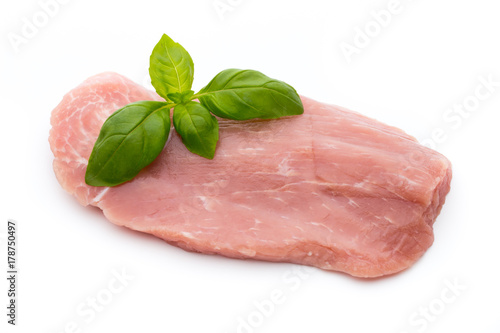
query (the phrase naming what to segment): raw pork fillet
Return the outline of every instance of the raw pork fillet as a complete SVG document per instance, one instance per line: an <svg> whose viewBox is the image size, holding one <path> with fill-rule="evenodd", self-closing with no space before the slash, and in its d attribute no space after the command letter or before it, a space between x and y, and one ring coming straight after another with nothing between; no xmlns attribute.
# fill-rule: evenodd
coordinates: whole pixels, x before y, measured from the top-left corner
<svg viewBox="0 0 500 333"><path fill-rule="evenodd" d="M304 115L275 120L238 122L220 119L220 141L213 161L189 153L174 130L162 154L132 181L112 188L87 186L83 181L88 159L103 122L115 110L133 101L159 99L157 95L117 74L105 73L90 78L66 95L52 113L49 142L54 156L54 171L62 187L77 198L80 204L98 206L112 223L152 234L186 250L232 257L304 264L342 272L361 277L374 277L394 273L410 267L433 243L432 226L445 200L451 178L451 165L444 156L417 143L415 139L398 129L345 109L302 98L305 109Z"/></svg>

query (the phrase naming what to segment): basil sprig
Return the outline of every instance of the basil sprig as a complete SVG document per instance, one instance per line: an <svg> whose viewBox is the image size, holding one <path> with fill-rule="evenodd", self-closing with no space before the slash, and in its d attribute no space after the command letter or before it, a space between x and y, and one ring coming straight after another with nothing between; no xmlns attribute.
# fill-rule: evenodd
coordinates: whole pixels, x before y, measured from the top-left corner
<svg viewBox="0 0 500 333"><path fill-rule="evenodd" d="M192 58L183 47L164 34L151 53L149 71L152 84L158 94L166 100L165 102L151 101L134 102L114 112L104 123L90 156L85 176L85 183L94 186L113 186L121 184L132 179L145 167L155 160L165 146L171 127L170 113L173 108L173 124L188 150L203 157L213 160L219 136L219 128L216 116L235 120L262 119L271 119L302 114L304 110L301 100L294 88L284 82L270 78L260 72L252 70L228 69L217 74L208 85L195 94L191 89L194 76L194 66Z"/></svg>

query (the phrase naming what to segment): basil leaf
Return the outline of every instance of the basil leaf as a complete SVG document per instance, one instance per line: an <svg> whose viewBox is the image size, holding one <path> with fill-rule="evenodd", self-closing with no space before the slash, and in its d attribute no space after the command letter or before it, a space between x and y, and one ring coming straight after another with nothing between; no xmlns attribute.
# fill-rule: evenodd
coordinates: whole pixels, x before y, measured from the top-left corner
<svg viewBox="0 0 500 333"><path fill-rule="evenodd" d="M269 119L302 114L304 110L301 100L294 88L284 82L270 78L258 71L250 70L228 69L221 72L214 77L211 82L198 93L194 97L199 99L201 103L213 113L219 117L237 120L246 120L256 118Z"/></svg>
<svg viewBox="0 0 500 333"><path fill-rule="evenodd" d="M219 138L219 129L217 120L207 109L197 102L188 102L190 103L175 105L173 119L174 125L176 130L182 138L183 142L188 150L203 157L210 159L214 157L216 145Z"/></svg>
<svg viewBox="0 0 500 333"><path fill-rule="evenodd" d="M188 90L188 91L172 93L169 93L167 96L170 100L177 104L185 103L189 102L192 98L194 94L194 91L192 90Z"/></svg>
<svg viewBox="0 0 500 333"><path fill-rule="evenodd" d="M150 101L142 101L129 104L113 113L104 123L89 159L84 181L89 185L96 186L114 186L130 180L136 176L140 170L151 163L161 152L167 140L170 129L170 110L173 105L164 102Z"/></svg>
<svg viewBox="0 0 500 333"><path fill-rule="evenodd" d="M169 93L182 92L191 89L194 76L194 64L192 59L188 52L179 44L175 42L164 33L163 36L154 48L150 57L150 65L149 72L152 84L159 95L166 99Z"/></svg>

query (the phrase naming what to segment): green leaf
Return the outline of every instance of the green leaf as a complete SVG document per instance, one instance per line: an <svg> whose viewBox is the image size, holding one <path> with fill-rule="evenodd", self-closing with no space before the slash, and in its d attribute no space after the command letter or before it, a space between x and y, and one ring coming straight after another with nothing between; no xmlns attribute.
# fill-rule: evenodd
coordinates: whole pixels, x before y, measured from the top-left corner
<svg viewBox="0 0 500 333"><path fill-rule="evenodd" d="M219 117L237 120L246 120L256 118L269 119L302 114L304 110L301 100L294 88L284 82L270 78L260 72L252 70L228 69L216 75L212 81L197 94L193 97L198 99L202 104L213 113Z"/></svg>
<svg viewBox="0 0 500 333"><path fill-rule="evenodd" d="M142 101L129 104L113 113L105 122L102 127L98 138L91 153L85 176L85 181L88 185L97 186L114 186L130 180L136 176L142 168L148 165L160 154L167 140L170 129L170 110L174 105L163 102L149 101Z"/></svg>
<svg viewBox="0 0 500 333"><path fill-rule="evenodd" d="M181 92L191 89L194 75L194 64L192 59L188 52L179 44L175 42L165 33L154 48L150 58L150 66L149 71L152 84L159 95L168 100L167 94Z"/></svg>
<svg viewBox="0 0 500 333"><path fill-rule="evenodd" d="M192 90L188 90L188 91L172 93L169 93L167 96L170 100L177 104L185 103L189 102L192 98L194 94L194 91Z"/></svg>
<svg viewBox="0 0 500 333"><path fill-rule="evenodd" d="M190 103L175 105L173 119L174 125L176 130L182 138L183 142L188 149L190 151L203 157L210 159L214 157L216 145L219 138L219 129L217 119L211 115L209 111L198 102L188 102Z"/></svg>

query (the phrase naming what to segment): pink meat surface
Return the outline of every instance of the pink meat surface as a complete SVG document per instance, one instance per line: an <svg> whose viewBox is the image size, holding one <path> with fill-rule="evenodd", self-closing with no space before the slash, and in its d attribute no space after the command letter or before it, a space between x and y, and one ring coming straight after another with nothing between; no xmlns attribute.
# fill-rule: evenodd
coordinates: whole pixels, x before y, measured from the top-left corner
<svg viewBox="0 0 500 333"><path fill-rule="evenodd" d="M275 120L238 122L220 119L220 139L214 160L205 159L191 153L184 147L179 136L173 130L167 146L156 160L131 181L116 187L93 187L85 184L84 177L88 159L103 122L115 110L131 102L142 100L160 100L156 94L117 74L104 73L90 78L67 94L52 113L49 142L55 157L53 167L58 180L64 189L76 197L81 204L97 206L111 222L135 230L152 234L186 250L232 257L296 263L342 272L361 277L375 277L395 273L407 268L423 255L433 242L432 226L441 209L450 188L451 163L442 155L421 145L412 137L400 130L346 109L302 98L305 109L304 115Z"/></svg>

